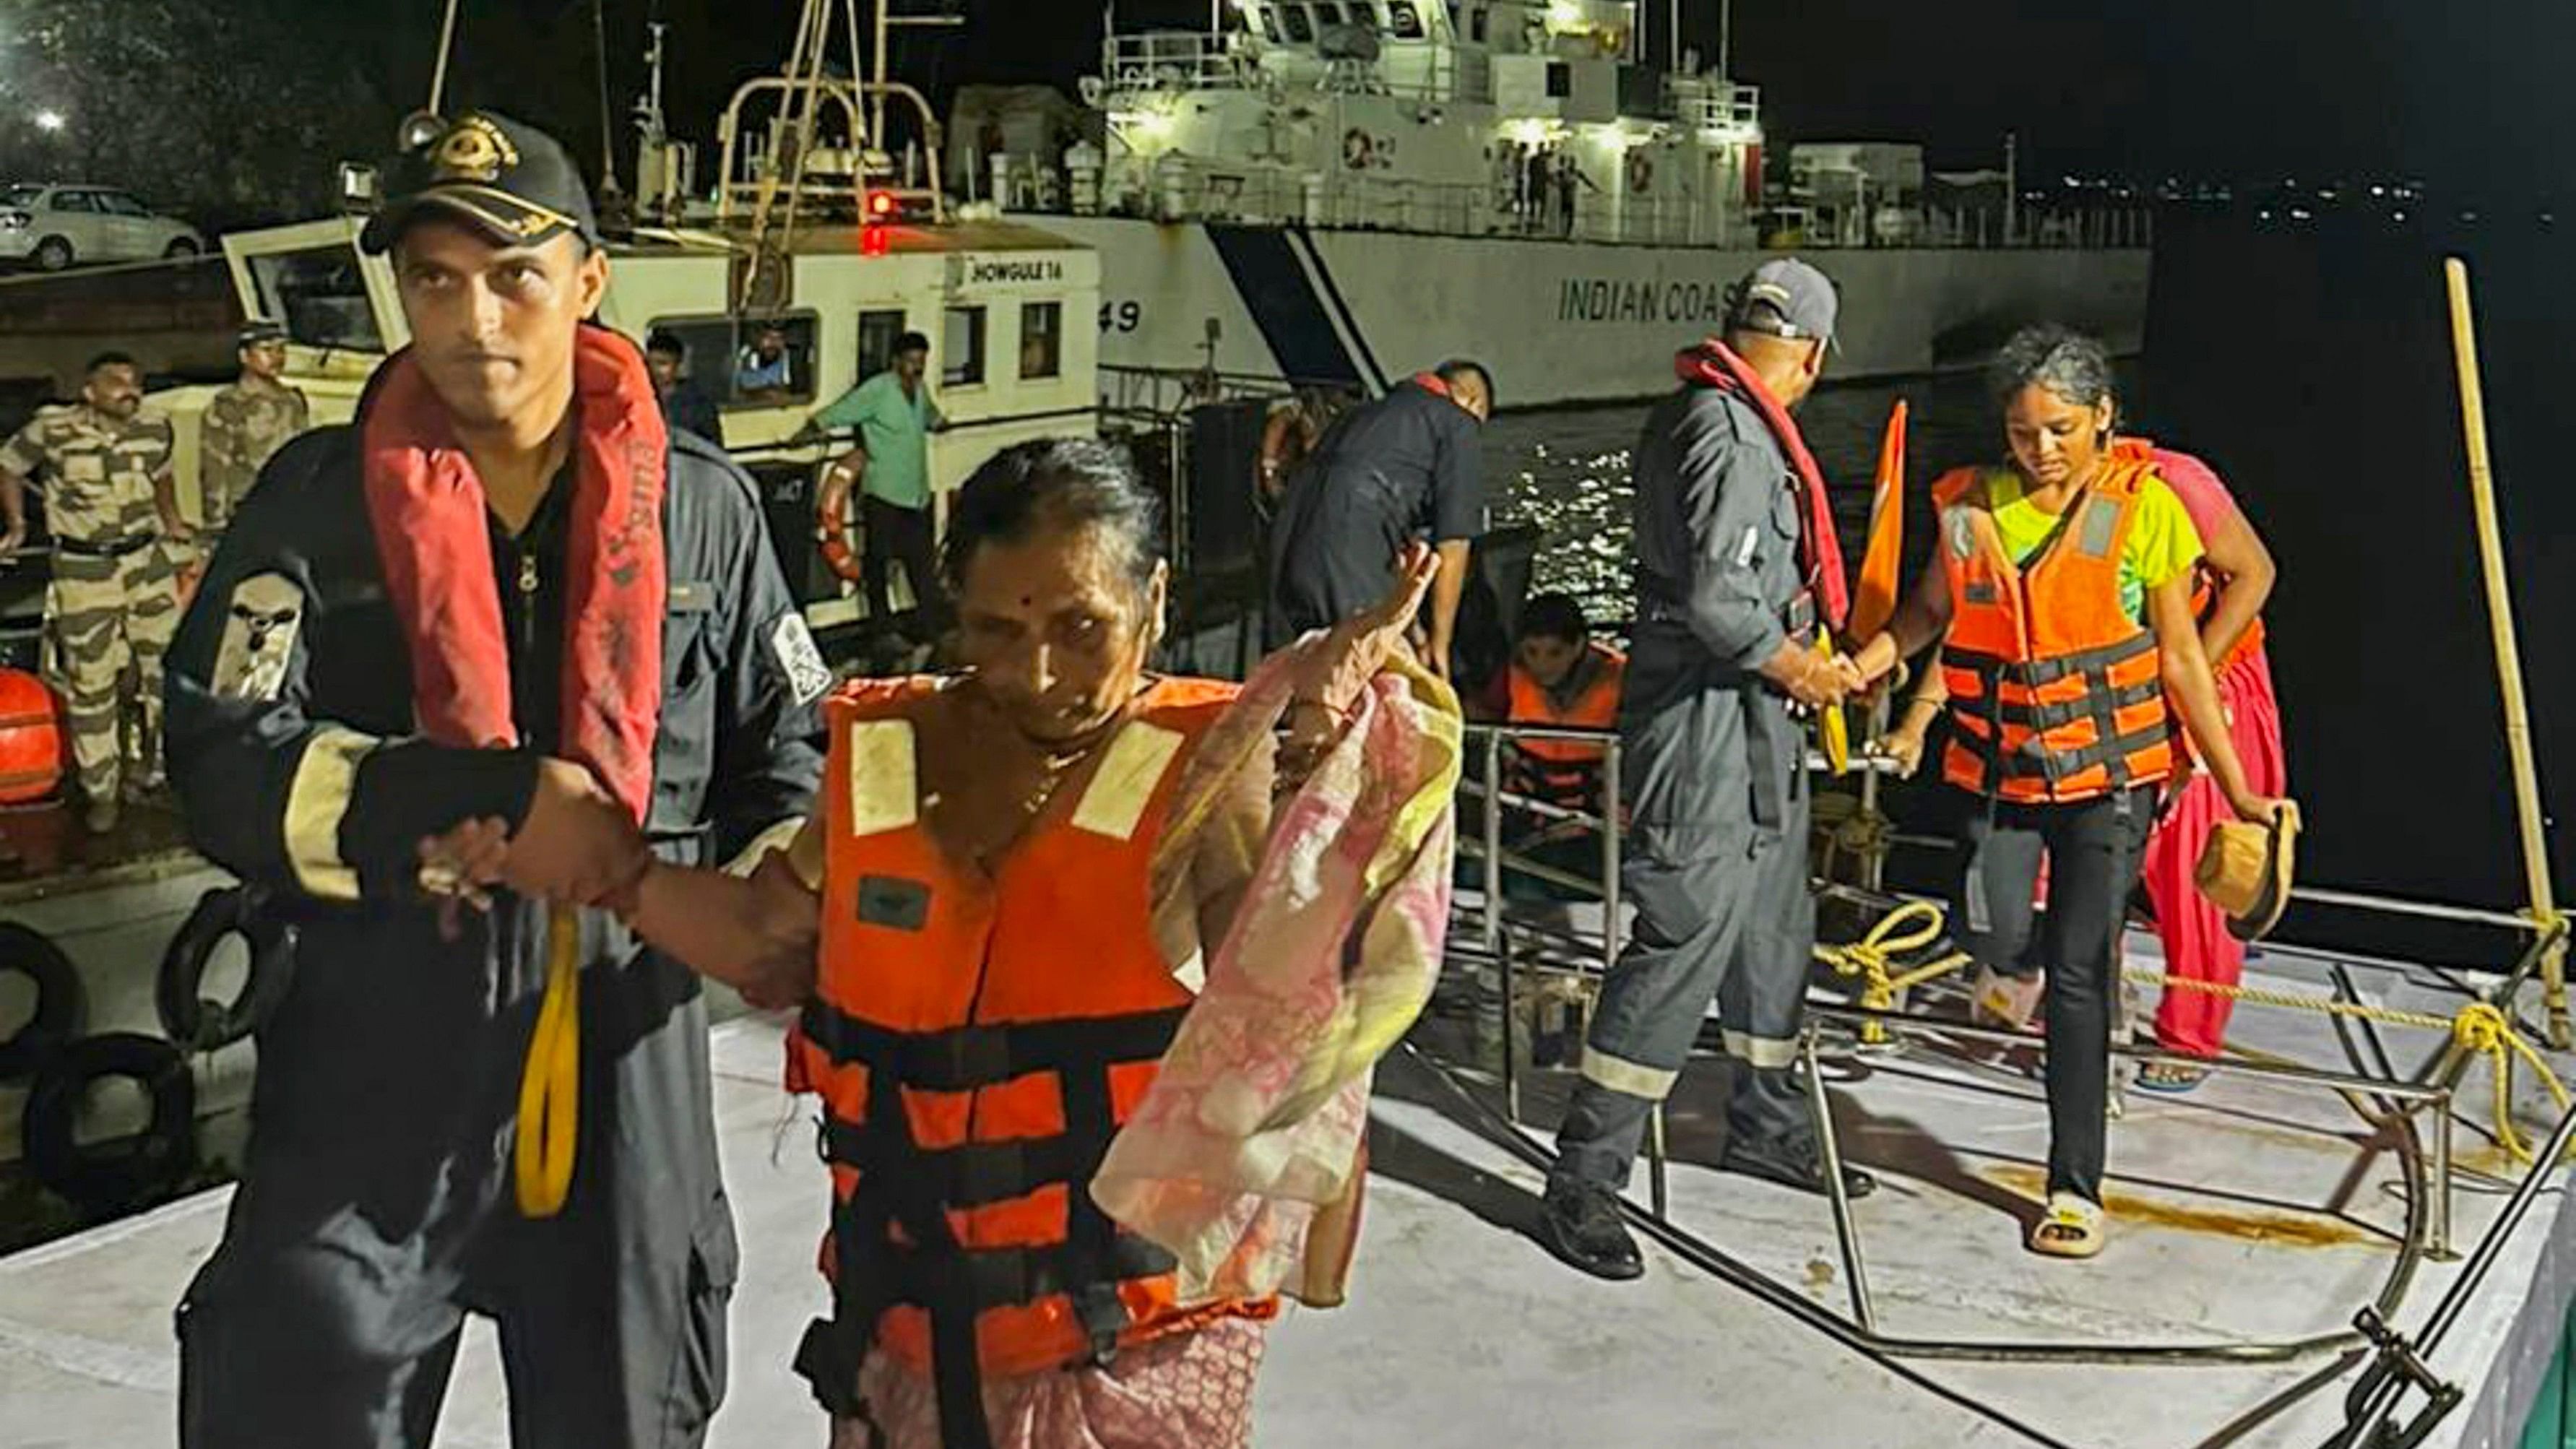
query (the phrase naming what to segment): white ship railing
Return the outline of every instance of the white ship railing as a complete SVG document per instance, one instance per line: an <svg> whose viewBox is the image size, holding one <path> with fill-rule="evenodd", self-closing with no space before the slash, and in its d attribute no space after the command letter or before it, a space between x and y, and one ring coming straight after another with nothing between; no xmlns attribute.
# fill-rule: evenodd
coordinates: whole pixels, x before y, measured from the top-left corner
<svg viewBox="0 0 2576 1449"><path fill-rule="evenodd" d="M2153 209L2142 205L2089 207L2049 213L2023 212L2017 234L2005 236L2000 216L1968 212L1904 211L1905 226L1884 234L1862 219L1826 215L1759 228L1751 218L1699 196L1624 193L1611 183L1580 181L1570 214L1554 184L1539 198L1524 197L1512 181L1424 181L1334 170L1304 173L1273 166L1230 166L1167 151L1148 163L1133 158L1118 167L1103 203L1109 213L1178 221L1300 225L1333 230L1372 230L1447 236L1508 236L1598 244L1882 250L2119 249L2153 245ZM1012 199L1037 200L1052 190L1015 173Z"/></svg>
<svg viewBox="0 0 2576 1449"><path fill-rule="evenodd" d="M1110 92L1205 89L1249 89L1260 85L1260 67L1247 55L1231 46L1224 37L1202 32L1158 31L1106 37L1102 47L1101 78Z"/></svg>
<svg viewBox="0 0 2576 1449"><path fill-rule="evenodd" d="M1114 111L1142 96L1200 90L1310 89L1325 94L1368 94L1423 101L1490 101L1490 69L1480 54L1469 58L1453 48L1411 50L1370 60L1353 57L1325 59L1310 51L1246 41L1236 36L1184 31L1155 31L1110 36L1103 40L1099 76L1083 82L1085 102Z"/></svg>

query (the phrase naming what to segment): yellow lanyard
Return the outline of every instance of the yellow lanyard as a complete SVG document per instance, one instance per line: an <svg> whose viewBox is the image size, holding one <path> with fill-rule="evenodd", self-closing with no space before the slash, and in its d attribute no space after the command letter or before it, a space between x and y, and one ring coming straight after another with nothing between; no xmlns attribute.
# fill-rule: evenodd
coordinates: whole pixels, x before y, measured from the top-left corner
<svg viewBox="0 0 2576 1449"><path fill-rule="evenodd" d="M1838 777L1848 773L1850 755L1848 722L1843 707L1835 706L1820 710L1817 717L1822 749L1832 774ZM1836 652L1830 633L1820 629L1815 651L1828 662L1835 658Z"/></svg>
<svg viewBox="0 0 2576 1449"><path fill-rule="evenodd" d="M579 1062L579 985L581 946L578 914L572 907L556 906L549 912L547 981L519 1092L517 1134L514 1152L516 1196L522 1215L537 1220L559 1214L567 1199L574 1167L578 1128Z"/></svg>

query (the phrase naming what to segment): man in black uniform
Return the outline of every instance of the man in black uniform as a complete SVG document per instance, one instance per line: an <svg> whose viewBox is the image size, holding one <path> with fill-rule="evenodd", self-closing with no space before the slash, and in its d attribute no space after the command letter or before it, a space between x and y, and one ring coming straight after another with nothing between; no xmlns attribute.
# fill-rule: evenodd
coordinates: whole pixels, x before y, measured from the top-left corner
<svg viewBox="0 0 2576 1449"><path fill-rule="evenodd" d="M1723 1166L1813 1192L1826 1188L1809 1102L1794 1066L1815 925L1806 872L1809 805L1803 730L1791 711L1838 706L1858 675L1814 651L1815 629L1839 623L1843 584L1821 477L1788 415L1819 378L1838 308L1830 281L1803 261L1768 261L1738 288L1724 337L1682 352L1676 362L1684 385L1649 414L1634 464L1639 615L1619 713L1629 825L1623 881L1638 914L1627 946L1604 980L1546 1194L1542 1240L1571 1264L1603 1278L1634 1278L1643 1266L1615 1206L1653 1111L1673 1087L1714 998L1735 1072ZM1865 1174L1846 1170L1855 1195L1875 1186Z"/></svg>
<svg viewBox="0 0 2576 1449"><path fill-rule="evenodd" d="M1426 660L1445 677L1474 542L1485 532L1486 504L1477 432L1491 413L1494 386L1484 366L1455 359L1397 385L1383 398L1345 414L1290 477L1270 538L1270 631L1274 646L1366 611L1382 601L1394 586L1396 559L1409 542L1427 535L1442 557L1429 608Z"/></svg>
<svg viewBox="0 0 2576 1449"><path fill-rule="evenodd" d="M222 1242L179 1307L184 1449L414 1449L428 1445L467 1311L496 1318L519 1449L665 1449L698 1445L726 1384L725 1318L738 1255L712 1128L705 1004L688 969L637 945L605 909L577 912L577 1135L568 1198L551 1217L512 1170L521 1083L547 982L551 913L615 898L652 853L679 862L735 861L788 838L808 809L819 768L812 706L831 682L774 561L751 484L708 444L664 427L633 344L588 322L608 266L577 171L551 138L496 116L467 115L411 167L361 244L392 253L413 345L379 369L355 425L305 435L272 460L224 539L169 658L168 754L191 834L206 854L266 892L299 929L293 986L260 1033L252 1147ZM384 526L405 479L469 486L445 562L471 565L435 609L484 616L493 687L462 703L425 684L424 664L475 663L418 608L439 543ZM473 912L427 867L479 830L506 833L503 889ZM430 721L499 697L487 738L440 742ZM625 677L592 677L593 621L619 626L605 646ZM601 591L639 582L630 616L593 610ZM645 742L582 764L567 758L603 735ZM623 554L601 542L600 496L635 505L609 521Z"/></svg>

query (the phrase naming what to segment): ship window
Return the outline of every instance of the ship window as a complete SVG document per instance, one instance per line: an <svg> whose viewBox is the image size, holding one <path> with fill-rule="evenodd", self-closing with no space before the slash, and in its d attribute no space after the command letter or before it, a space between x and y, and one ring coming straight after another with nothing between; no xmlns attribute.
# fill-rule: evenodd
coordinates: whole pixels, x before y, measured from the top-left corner
<svg viewBox="0 0 2576 1449"><path fill-rule="evenodd" d="M945 313L944 344L939 355L943 385L954 386L982 384L985 376L985 308L975 307L950 307Z"/></svg>
<svg viewBox="0 0 2576 1449"><path fill-rule="evenodd" d="M1571 93L1571 77L1570 66L1562 61L1550 61L1547 66L1545 78L1545 94L1551 98L1568 98Z"/></svg>
<svg viewBox="0 0 2576 1449"><path fill-rule="evenodd" d="M1351 24L1371 32L1378 32L1383 29L1377 9L1372 0L1351 0L1347 7L1348 17Z"/></svg>
<svg viewBox="0 0 2576 1449"><path fill-rule="evenodd" d="M1420 39L1424 33L1423 23L1413 0L1389 0L1388 10L1392 33L1399 39Z"/></svg>
<svg viewBox="0 0 2576 1449"><path fill-rule="evenodd" d="M1316 23L1319 29L1328 29L1343 23L1343 15L1338 0L1317 0L1313 8Z"/></svg>
<svg viewBox="0 0 2576 1449"><path fill-rule="evenodd" d="M1272 43L1279 43L1282 39L1278 15L1275 8L1264 5L1258 12L1260 27L1265 38Z"/></svg>
<svg viewBox="0 0 2576 1449"><path fill-rule="evenodd" d="M356 248L343 244L249 257L247 265L259 315L282 320L294 342L314 347L382 351L384 343Z"/></svg>
<svg viewBox="0 0 2576 1449"><path fill-rule="evenodd" d="M1055 378L1061 374L1061 303L1050 301L1023 304L1021 311L1021 329L1019 375L1023 379Z"/></svg>
<svg viewBox="0 0 2576 1449"><path fill-rule="evenodd" d="M727 319L732 375L727 403L747 407L772 407L812 401L816 394L817 319L810 313L798 317Z"/></svg>
<svg viewBox="0 0 2576 1449"><path fill-rule="evenodd" d="M1472 41L1482 44L1488 40L1490 31L1490 11L1486 6L1479 4L1471 10Z"/></svg>
<svg viewBox="0 0 2576 1449"><path fill-rule="evenodd" d="M1301 4L1287 4L1280 7L1288 38L1291 42L1303 44L1312 42L1315 34L1313 21L1306 7Z"/></svg>
<svg viewBox="0 0 2576 1449"><path fill-rule="evenodd" d="M906 315L901 309L863 311L859 314L855 379L864 380L888 369L892 363L895 343L905 329Z"/></svg>
<svg viewBox="0 0 2576 1449"><path fill-rule="evenodd" d="M772 407L808 402L814 400L818 321L812 312L775 318L712 316L653 319L645 333L667 332L679 340L684 349L683 373L726 409ZM780 335L775 355L762 352L765 334L774 328Z"/></svg>

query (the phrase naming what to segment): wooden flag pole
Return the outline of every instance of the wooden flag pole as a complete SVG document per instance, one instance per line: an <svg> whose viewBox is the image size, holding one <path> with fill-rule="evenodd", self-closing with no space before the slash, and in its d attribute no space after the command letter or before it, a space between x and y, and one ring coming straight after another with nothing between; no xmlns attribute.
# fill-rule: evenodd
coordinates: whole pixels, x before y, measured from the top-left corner
<svg viewBox="0 0 2576 1449"><path fill-rule="evenodd" d="M2541 798L2495 496L2467 267L2463 260L2454 257L2444 263L2469 471L2469 479L2503 708L2531 915L2536 926L2549 931L2560 919L2555 901ZM2572 1044L2565 974L2565 941L2562 935L2547 944L2540 963L2551 1045L2564 1051Z"/></svg>

